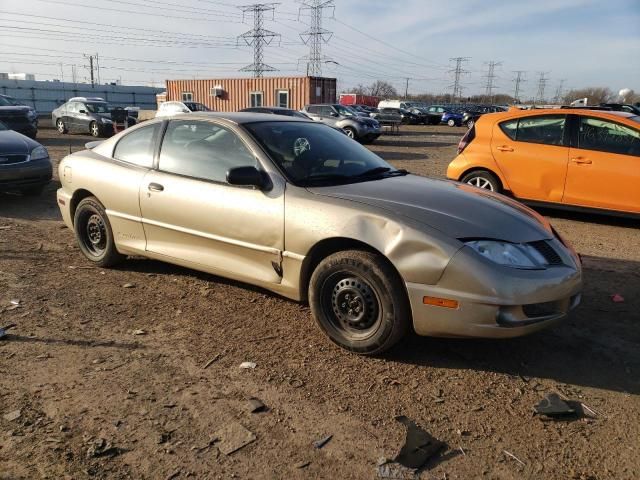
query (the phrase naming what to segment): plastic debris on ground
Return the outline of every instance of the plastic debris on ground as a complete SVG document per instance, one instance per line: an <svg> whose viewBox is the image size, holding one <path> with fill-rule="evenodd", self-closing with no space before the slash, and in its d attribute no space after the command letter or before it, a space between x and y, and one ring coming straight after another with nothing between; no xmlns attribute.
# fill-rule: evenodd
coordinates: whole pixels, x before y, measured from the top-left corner
<svg viewBox="0 0 640 480"><path fill-rule="evenodd" d="M239 450L249 444L255 441L257 437L253 433L237 422L235 422L227 425L214 434L214 440L217 444L217 448L225 455L229 455Z"/></svg>
<svg viewBox="0 0 640 480"><path fill-rule="evenodd" d="M245 362L241 363L239 368L244 369L255 369L257 365L256 363L252 362Z"/></svg>

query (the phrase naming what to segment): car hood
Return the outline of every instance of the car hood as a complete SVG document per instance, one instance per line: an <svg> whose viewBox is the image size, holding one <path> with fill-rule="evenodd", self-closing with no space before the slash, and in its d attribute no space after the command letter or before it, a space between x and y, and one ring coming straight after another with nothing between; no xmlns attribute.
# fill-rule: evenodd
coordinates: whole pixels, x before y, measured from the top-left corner
<svg viewBox="0 0 640 480"><path fill-rule="evenodd" d="M463 184L442 180L431 179L414 175L408 175L353 184L325 187L318 187L309 189L312 193L361 203L380 208L399 216L404 216L438 230L453 238L460 239L493 239L517 243L524 243L553 238L554 234L550 225L546 219L523 205L504 196Z"/></svg>
<svg viewBox="0 0 640 480"><path fill-rule="evenodd" d="M15 106L11 105L13 106L0 106L0 113L5 112L11 113L20 112L26 113L33 110L33 108L28 106Z"/></svg>
<svg viewBox="0 0 640 480"><path fill-rule="evenodd" d="M36 147L40 145L39 143L19 133L12 130L0 131L0 154L6 154L10 153L15 154L28 154Z"/></svg>

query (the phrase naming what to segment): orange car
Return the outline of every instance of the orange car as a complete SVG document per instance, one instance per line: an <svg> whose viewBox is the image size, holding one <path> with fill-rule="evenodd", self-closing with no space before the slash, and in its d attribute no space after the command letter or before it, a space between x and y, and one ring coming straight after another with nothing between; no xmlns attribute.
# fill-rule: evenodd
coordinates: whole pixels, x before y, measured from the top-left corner
<svg viewBox="0 0 640 480"><path fill-rule="evenodd" d="M524 111L513 109L507 112L483 115L462 139L458 148L458 155L448 167L447 177L481 188L507 193L528 203L561 205L574 208L596 209L627 214L640 214L640 116L622 112L580 109L549 109Z"/></svg>

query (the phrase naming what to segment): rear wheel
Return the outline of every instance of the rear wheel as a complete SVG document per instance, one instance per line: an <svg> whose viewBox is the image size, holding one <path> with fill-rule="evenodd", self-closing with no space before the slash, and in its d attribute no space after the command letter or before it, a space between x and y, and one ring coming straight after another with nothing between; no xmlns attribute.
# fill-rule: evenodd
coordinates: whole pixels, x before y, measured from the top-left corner
<svg viewBox="0 0 640 480"><path fill-rule="evenodd" d="M65 124L62 119L58 119L56 122L56 126L57 130L60 134L64 134L68 133L68 130Z"/></svg>
<svg viewBox="0 0 640 480"><path fill-rule="evenodd" d="M462 183L466 183L475 187L488 190L499 193L503 190L502 189L500 182L496 176L490 172L483 170L478 170L467 174L461 179Z"/></svg>
<svg viewBox="0 0 640 480"><path fill-rule="evenodd" d="M80 249L86 258L98 266L103 267L107 267L115 265L123 260L124 256L117 252L115 245L114 238L110 223L103 206L95 197L87 197L78 204L74 217L74 230Z"/></svg>
<svg viewBox="0 0 640 480"><path fill-rule="evenodd" d="M410 312L401 279L390 264L378 254L361 251L345 251L333 254L323 260L313 273L309 287L309 302L317 323L333 342L345 349L356 353L370 355L381 353L391 348L410 330Z"/></svg>

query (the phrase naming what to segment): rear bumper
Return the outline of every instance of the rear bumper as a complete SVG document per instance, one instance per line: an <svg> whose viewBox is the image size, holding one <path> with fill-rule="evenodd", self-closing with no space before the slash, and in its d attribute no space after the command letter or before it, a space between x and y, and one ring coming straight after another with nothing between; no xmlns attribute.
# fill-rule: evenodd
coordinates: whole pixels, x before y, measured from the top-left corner
<svg viewBox="0 0 640 480"><path fill-rule="evenodd" d="M564 319L581 301L582 280L580 262L574 254L567 256L567 265L551 267L545 270L521 270L490 264L468 248L463 248L454 256L437 285L406 284L413 315L414 329L419 335L445 337L507 338L526 335L548 327ZM457 308L449 308L424 304L423 297L435 297L457 302Z"/></svg>
<svg viewBox="0 0 640 480"><path fill-rule="evenodd" d="M26 187L30 187L48 184L52 178L52 165L49 159L21 163L13 165L4 165L0 167L0 189L9 189Z"/></svg>

